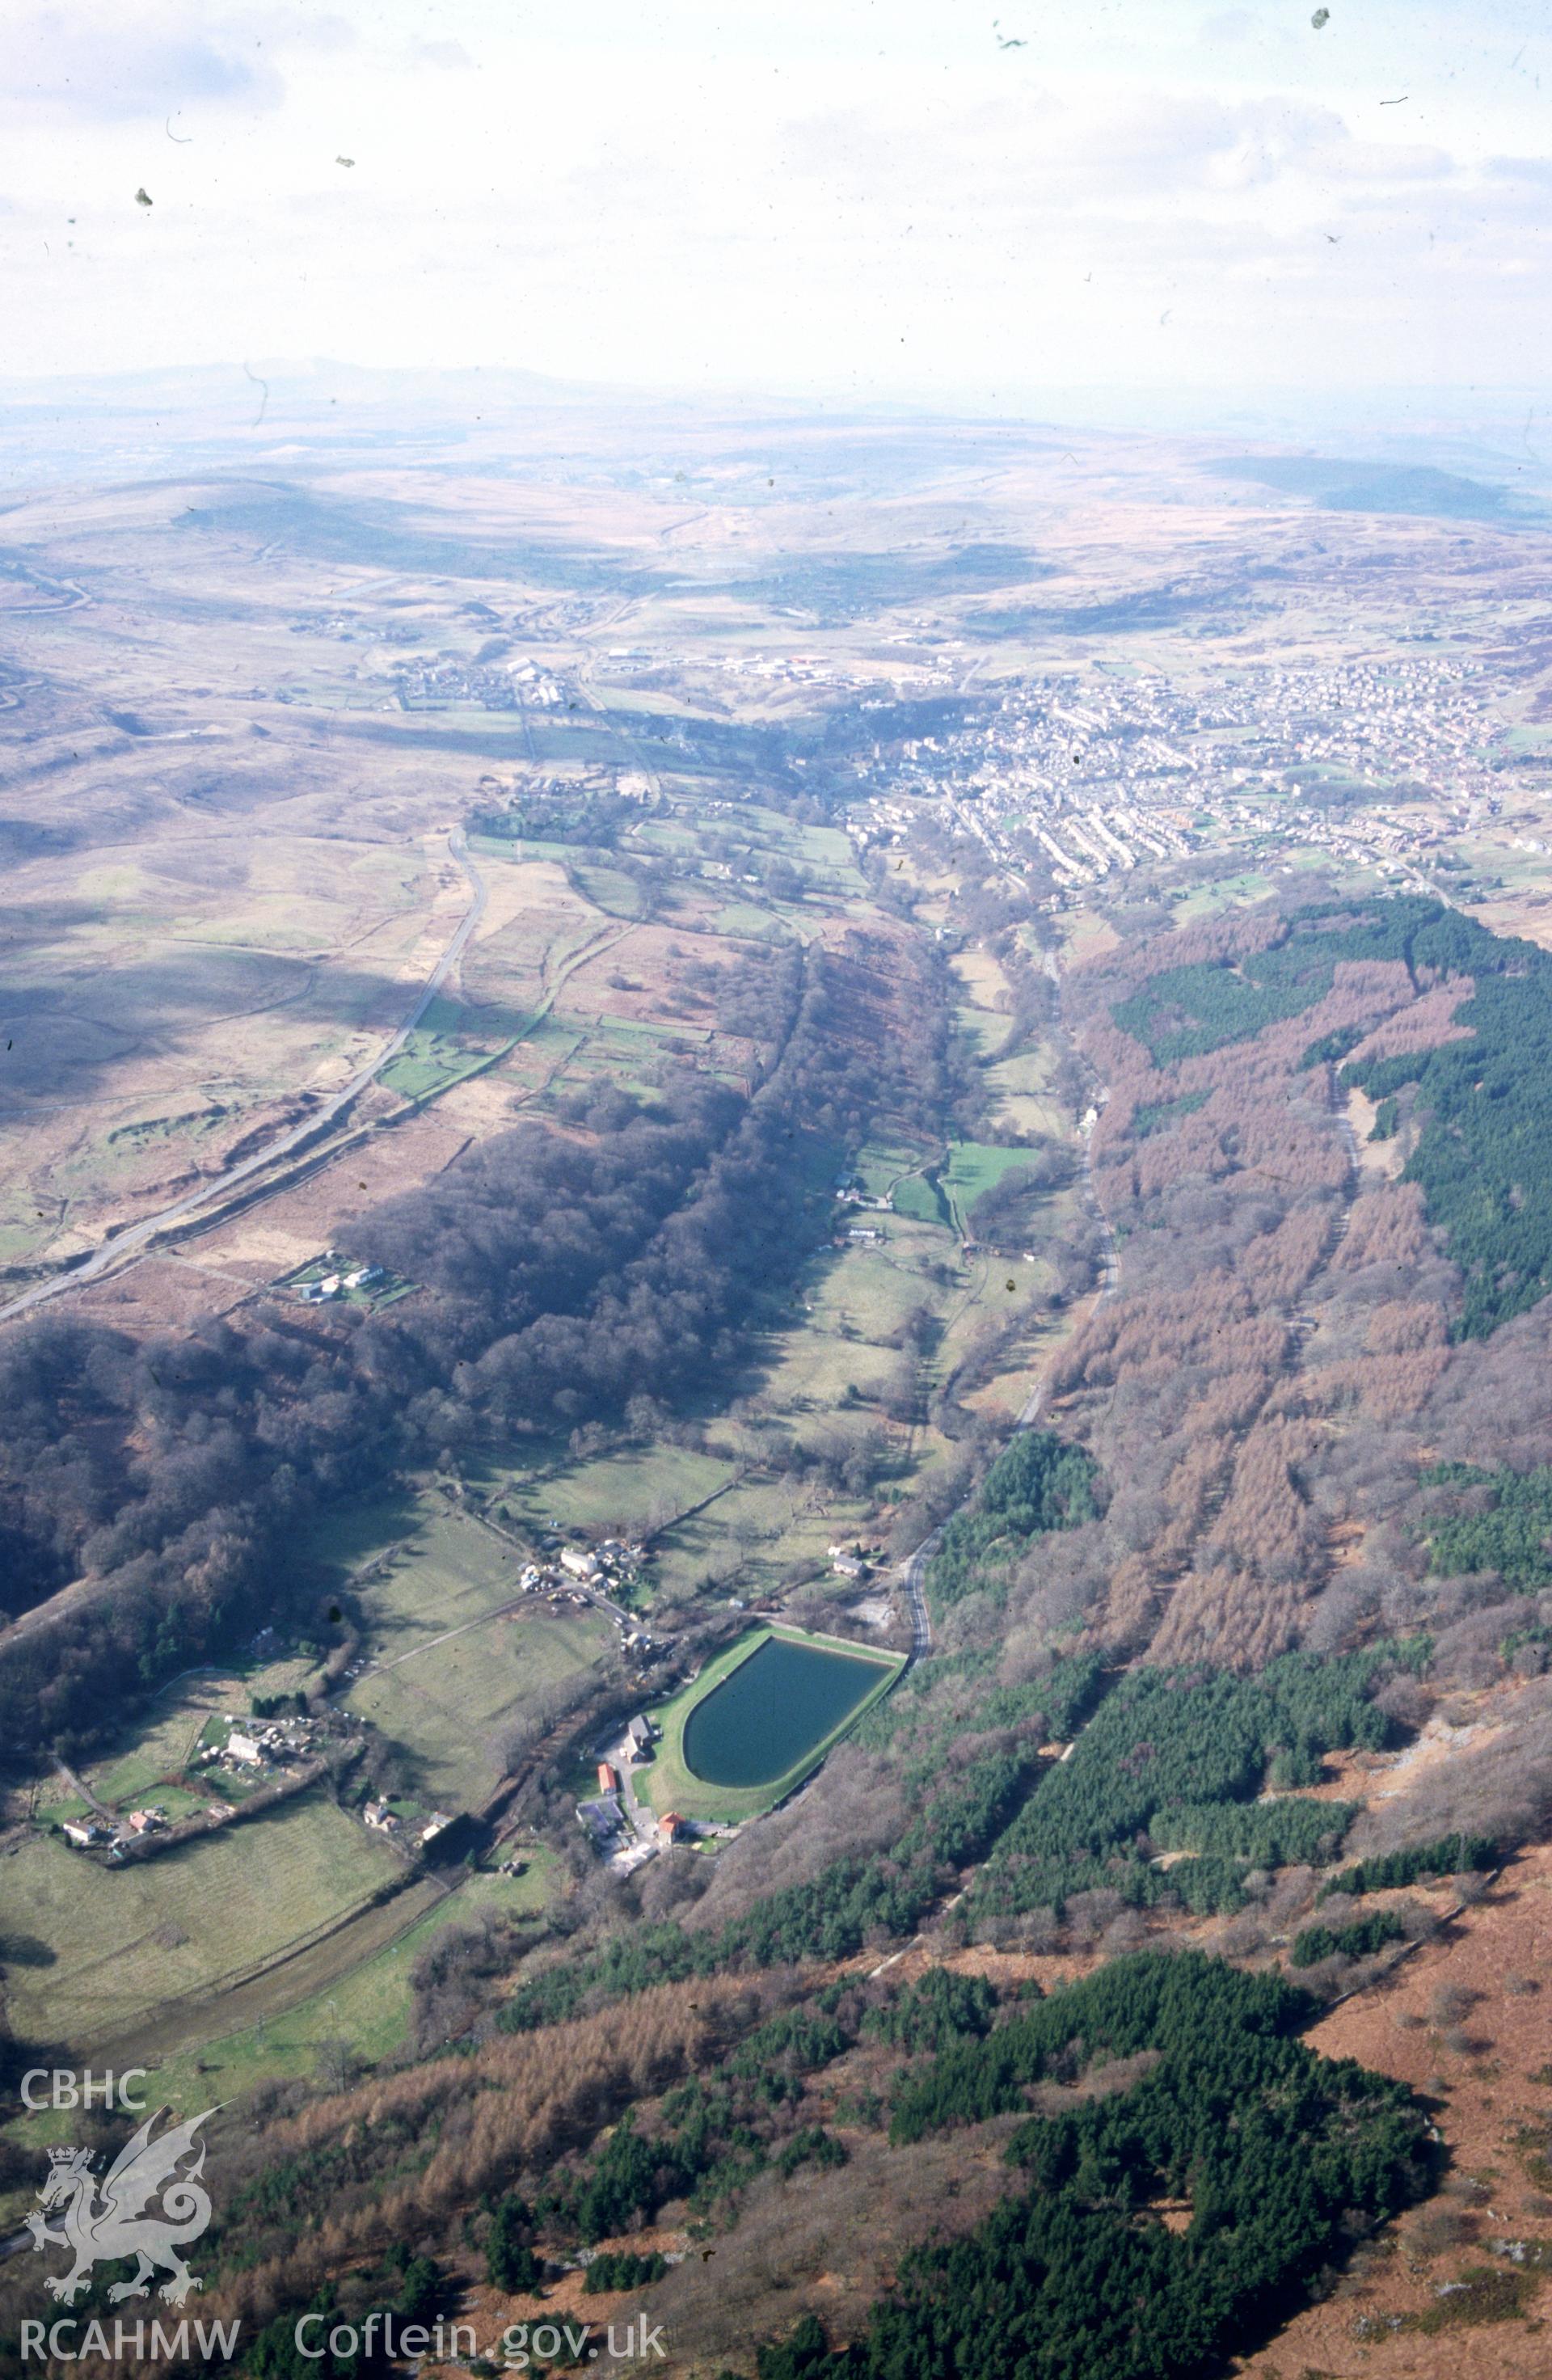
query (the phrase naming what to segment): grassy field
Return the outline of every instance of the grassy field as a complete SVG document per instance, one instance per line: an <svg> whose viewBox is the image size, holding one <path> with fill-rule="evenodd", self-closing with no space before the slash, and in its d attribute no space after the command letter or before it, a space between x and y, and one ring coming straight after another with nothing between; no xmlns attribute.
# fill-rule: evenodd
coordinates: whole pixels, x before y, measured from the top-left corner
<svg viewBox="0 0 1552 2380"><path fill-rule="evenodd" d="M940 1176L956 1226L968 1234L968 1209L981 1195L1007 1172L1029 1162L1029 1151L1021 1148L957 1141L952 1145L949 1159Z"/></svg>
<svg viewBox="0 0 1552 2380"><path fill-rule="evenodd" d="M701 1455L665 1443L547 1470L532 1483L493 1475L489 1482L527 1525L589 1525L621 1533L657 1523L652 1608L665 1611L708 1585L755 1601L781 1591L796 1569L822 1567L827 1543L862 1524L870 1501L820 1485L813 1475L780 1475L766 1467L762 1429L771 1423L815 1450L879 1427L875 1399L900 1366L899 1327L922 1305L940 1318L943 1336L930 1372L940 1379L952 1369L990 1313L1000 1321L1010 1308L1006 1265L963 1259L946 1223L855 1210L859 1223L886 1232L882 1242L825 1252L809 1267L791 1321L764 1342L758 1419L716 1423L717 1455ZM915 1473L943 1451L934 1430L895 1433L899 1456ZM905 1147L866 1152L869 1173L882 1183L921 1153ZM1022 1306L1049 1286L1049 1268L1031 1265L1016 1270L1017 1303ZM661 1515L714 1496L715 1501L674 1525L661 1526ZM1005 1402L1023 1402L1022 1358L1015 1357ZM1011 1160L1017 1152L992 1150L991 1160Z"/></svg>
<svg viewBox="0 0 1552 2380"><path fill-rule="evenodd" d="M520 1556L495 1534L430 1491L404 1512L398 1540L373 1577L359 1582L356 1594L368 1632L367 1657L379 1665L393 1662L441 1634L489 1616L516 1596ZM370 1528L363 1515L361 1559L372 1551Z"/></svg>
<svg viewBox="0 0 1552 2380"><path fill-rule="evenodd" d="M250 1691L246 1682L205 1680L188 1682L176 1695L159 1698L160 1711L131 1749L89 1772L87 1781L100 1801L115 1808L139 1802L165 1778L181 1772L200 1742L211 1715L217 1710L247 1712Z"/></svg>
<svg viewBox="0 0 1552 2380"><path fill-rule="evenodd" d="M728 1462L666 1443L649 1447L634 1448L577 1464L561 1460L536 1477L518 1473L492 1476L490 1485L504 1500L514 1523L536 1531L547 1525L595 1527L626 1536L663 1524L724 1487L734 1475Z"/></svg>
<svg viewBox="0 0 1552 2380"><path fill-rule="evenodd" d="M299 1656L261 1663L243 1670L201 1670L174 1682L152 1701L149 1715L121 1745L84 1770L84 1781L100 1802L113 1808L131 1807L152 1792L171 1808L172 1795L164 1781L181 1771L214 1713L248 1714L253 1694L294 1693L317 1665ZM80 1813L86 1805L59 1781L45 1780L33 1809L35 1819L46 1825Z"/></svg>
<svg viewBox="0 0 1552 2380"><path fill-rule="evenodd" d="M52 1837L34 1836L8 1857L5 1871L6 1897L33 1949L6 1971L7 2019L22 2037L67 2040L74 2047L114 2039L155 2012L162 2002L236 1978L324 1928L404 1872L394 1854L321 1794L309 1791L260 1817L121 1870L103 1869Z"/></svg>
<svg viewBox="0 0 1552 2380"><path fill-rule="evenodd" d="M402 1658L391 1668L364 1675L350 1690L349 1703L411 1758L415 1799L452 1811L482 1802L500 1781L506 1767L500 1749L503 1723L517 1719L525 1701L583 1672L608 1652L615 1638L607 1619L590 1610L570 1609L556 1613L535 1597L515 1612L491 1619Z"/></svg>
<svg viewBox="0 0 1552 2380"><path fill-rule="evenodd" d="M896 1185L892 1194L892 1204L895 1212L910 1220L948 1229L952 1227L949 1208L939 1184L919 1172L907 1177Z"/></svg>
<svg viewBox="0 0 1552 2380"><path fill-rule="evenodd" d="M851 1169L858 1184L871 1199L888 1197L895 1184L917 1173L918 1170L941 1153L940 1148L929 1148L921 1143L869 1142L859 1152Z"/></svg>
<svg viewBox="0 0 1552 2380"><path fill-rule="evenodd" d="M602 866L579 866L576 869L576 880L591 902L600 909L613 917L634 917L641 915L642 904L640 891L635 880L620 869Z"/></svg>
<svg viewBox="0 0 1552 2380"><path fill-rule="evenodd" d="M965 996L954 1010L956 1027L971 1040L982 1061L989 1059L1006 1041L1010 1028L1011 988L1003 969L990 952L972 947L957 952L952 962L952 972Z"/></svg>
<svg viewBox="0 0 1552 2380"><path fill-rule="evenodd" d="M417 1510L414 1535L394 1546L377 1575L359 1581L356 1592L365 1627L364 1655L374 1666L350 1688L349 1704L405 1751L411 1764L417 1798L427 1803L461 1808L486 1797L503 1773L497 1743L503 1721L516 1717L525 1699L586 1670L612 1645L614 1633L604 1616L575 1609L555 1614L539 1598L525 1598L508 1614L501 1608L517 1599L521 1554L499 1536L457 1511L443 1511L429 1494Z"/></svg>
<svg viewBox="0 0 1552 2380"><path fill-rule="evenodd" d="M477 1925L483 1915L539 1918L556 1887L554 1855L539 1847L524 1853L528 1872L516 1879L480 1870L399 1937L336 1983L275 2015L176 2055L155 2070L156 2095L181 2113L235 2097L264 2079L311 2078L333 2046L345 2044L355 2056L371 2065L395 2054L406 2043L411 2009L410 1972L416 1961L446 1927Z"/></svg>
<svg viewBox="0 0 1552 2380"><path fill-rule="evenodd" d="M902 1655L867 1654L846 1641L813 1635L792 1627L758 1627L707 1664L695 1680L652 1716L662 1733L654 1759L636 1772L637 1791L661 1815L673 1810L687 1817L735 1822L763 1814L780 1803L817 1768L828 1754L893 1684L904 1661ZM773 1635L866 1660L879 1670L878 1682L845 1718L802 1755L783 1776L761 1787L716 1787L697 1778L686 1765L684 1753L684 1730L694 1708Z"/></svg>
<svg viewBox="0 0 1552 2380"><path fill-rule="evenodd" d="M384 1087L411 1100L424 1100L485 1065L523 1033L534 1020L477 1019L456 1003L440 996L431 1002L422 1020L410 1035L403 1050L383 1069L379 1078ZM508 1022L508 1031L502 1032L502 1022Z"/></svg>
<svg viewBox="0 0 1552 2380"><path fill-rule="evenodd" d="M811 1327L850 1342L867 1342L892 1358L895 1352L886 1344L915 1308L932 1303L933 1285L924 1269L946 1253L940 1230L905 1218L867 1216L861 1228L880 1228L884 1235L879 1243L848 1245L834 1263L827 1267L812 1290L809 1305Z"/></svg>
<svg viewBox="0 0 1552 2380"><path fill-rule="evenodd" d="M1028 1045L987 1069L987 1078L997 1098L999 1121L1012 1132L1061 1140L1072 1135L1075 1121L1071 1100L1057 1090L1053 1081L1058 1066L1057 1053L1048 1042Z"/></svg>
<svg viewBox="0 0 1552 2380"><path fill-rule="evenodd" d="M773 909L758 907L747 901L738 901L719 908L712 921L714 931L736 939L768 941L787 939L788 930Z"/></svg>
<svg viewBox="0 0 1552 2380"><path fill-rule="evenodd" d="M666 1607L713 1582L748 1602L780 1591L782 1579L795 1565L819 1563L838 1527L861 1520L862 1505L841 1498L816 1504L803 1482L753 1475L730 1487L708 1510L682 1523L659 1540L656 1597Z"/></svg>

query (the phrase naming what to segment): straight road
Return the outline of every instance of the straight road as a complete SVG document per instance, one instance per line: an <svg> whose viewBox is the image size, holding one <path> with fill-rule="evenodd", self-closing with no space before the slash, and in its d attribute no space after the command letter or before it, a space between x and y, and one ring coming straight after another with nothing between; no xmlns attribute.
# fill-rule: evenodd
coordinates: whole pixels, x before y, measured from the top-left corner
<svg viewBox="0 0 1552 2380"><path fill-rule="evenodd" d="M23 1314L67 1290L87 1283L117 1268L126 1257L141 1251L174 1224L193 1218L317 1135L352 1103L405 1047L461 957L485 910L487 887L468 856L461 828L449 837L449 850L470 883L470 900L459 924L405 1019L376 1056L302 1121L287 1129L261 1149L201 1184L174 1202L108 1238L83 1261L30 1288L0 1306L0 1321Z"/></svg>

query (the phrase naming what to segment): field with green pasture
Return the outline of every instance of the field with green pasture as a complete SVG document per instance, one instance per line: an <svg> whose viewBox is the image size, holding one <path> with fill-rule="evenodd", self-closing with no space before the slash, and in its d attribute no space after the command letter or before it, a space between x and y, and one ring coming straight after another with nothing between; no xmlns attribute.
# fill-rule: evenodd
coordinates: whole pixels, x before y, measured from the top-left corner
<svg viewBox="0 0 1552 2380"><path fill-rule="evenodd" d="M958 1141L952 1143L940 1177L956 1227L967 1236L971 1233L967 1212L978 1197L1009 1172L1029 1163L1029 1153L1025 1148Z"/></svg>
<svg viewBox="0 0 1552 2380"><path fill-rule="evenodd" d="M82 1771L83 1780L100 1803L121 1811L153 1797L172 1810L177 1793L166 1780L181 1775L214 1714L247 1716L254 1694L294 1694L316 1670L317 1663L302 1655L251 1663L240 1669L201 1670L174 1681L152 1699L147 1712L118 1743ZM58 1779L44 1779L33 1806L33 1819L45 1827L81 1814L88 1805Z"/></svg>
<svg viewBox="0 0 1552 2380"><path fill-rule="evenodd" d="M671 1615L673 1603L713 1585L748 1603L780 1592L794 1568L819 1565L838 1528L855 1527L866 1506L859 1500L828 1495L818 1500L804 1481L756 1472L741 1478L709 1508L667 1532L658 1546L657 1598Z"/></svg>
<svg viewBox="0 0 1552 2380"><path fill-rule="evenodd" d="M113 1870L85 1859L55 1835L34 1834L6 1858L6 1894L27 1954L6 1963L6 2017L22 2038L64 2040L76 2048L116 2038L155 2015L164 2002L231 1982L332 1925L404 1873L400 1859L323 1794L313 1790L259 1817L170 1850L155 1859Z"/></svg>
<svg viewBox="0 0 1552 2380"><path fill-rule="evenodd" d="M581 1526L627 1537L658 1528L726 1486L734 1475L733 1465L723 1459L666 1443L624 1449L589 1461L576 1462L556 1450L550 1462L528 1471L494 1470L486 1475L492 1492L504 1502L514 1524L536 1534L552 1525L564 1529Z"/></svg>
<svg viewBox="0 0 1552 2380"><path fill-rule="evenodd" d="M607 1618L589 1609L551 1610L541 1597L529 1597L519 1609L475 1624L399 1658L392 1667L362 1675L350 1688L349 1704L407 1755L413 1799L454 1812L483 1802L500 1782L507 1765L501 1747L504 1729L520 1718L524 1702L576 1679L605 1657L617 1640Z"/></svg>
<svg viewBox="0 0 1552 2380"><path fill-rule="evenodd" d="M869 1142L858 1152L851 1170L855 1183L873 1200L888 1198L898 1185L916 1176L922 1168L932 1165L942 1154L941 1144L930 1148L921 1142L902 1140Z"/></svg>
<svg viewBox="0 0 1552 2380"><path fill-rule="evenodd" d="M771 1468L766 1433L776 1430L819 1452L879 1427L878 1399L899 1369L902 1325L922 1307L937 1318L941 1336L927 1368L930 1386L958 1364L989 1315L1000 1322L1011 1310L1006 1265L964 1258L947 1222L865 1208L842 1208L843 1226L880 1230L879 1243L848 1243L818 1255L805 1274L789 1321L768 1334L761 1348L758 1385L748 1415L712 1422L712 1452L698 1453L663 1441L576 1461L552 1455L530 1476L491 1466L481 1478L525 1530L585 1527L609 1534L653 1533L650 1608L671 1624L673 1608L710 1587L755 1603L789 1588L794 1572L823 1574L827 1544L860 1527L873 1503L807 1475ZM880 1194L929 1151L902 1143L865 1148L853 1170L871 1194ZM900 1476L916 1475L945 1451L935 1431L919 1426L909 1432L891 1427ZM1020 1160L1019 1150L959 1149L959 1180L973 1196L998 1167ZM1054 1278L1048 1264L1016 1270L1016 1305L1034 1313ZM1025 1364L1019 1354L1007 1402L1023 1402ZM1051 1201L1053 1220L1064 1220L1073 1194Z"/></svg>
<svg viewBox="0 0 1552 2380"><path fill-rule="evenodd" d="M312 2078L340 2046L370 2066L395 2055L406 2042L412 1999L410 1974L415 1962L445 1928L476 1925L485 1916L539 1919L558 1884L555 1856L542 1847L523 1850L527 1873L515 1879L488 1869L474 1872L437 1906L335 1983L274 2015L175 2056L154 2069L156 2095L180 2113L233 2098L265 2079Z"/></svg>
<svg viewBox="0 0 1552 2380"><path fill-rule="evenodd" d="M527 1031L535 1020L527 1017L495 1019L472 1013L440 995L432 1001L403 1049L380 1074L381 1084L407 1099L423 1100L485 1066Z"/></svg>
<svg viewBox="0 0 1552 2380"><path fill-rule="evenodd" d="M524 1700L579 1675L612 1648L615 1633L605 1616L574 1607L552 1612L542 1598L519 1597L520 1550L459 1511L437 1512L427 1498L415 1536L400 1543L355 1590L365 1628L363 1657L372 1665L349 1689L348 1703L405 1753L418 1802L458 1809L484 1800L504 1773L499 1747L503 1723L518 1718Z"/></svg>
<svg viewBox="0 0 1552 2380"><path fill-rule="evenodd" d="M400 1527L385 1552L356 1584L355 1594L367 1633L362 1657L379 1665L389 1664L443 1634L489 1616L517 1596L521 1555L496 1534L429 1488L423 1496L396 1511ZM361 1559L370 1554L372 1532L363 1515Z"/></svg>

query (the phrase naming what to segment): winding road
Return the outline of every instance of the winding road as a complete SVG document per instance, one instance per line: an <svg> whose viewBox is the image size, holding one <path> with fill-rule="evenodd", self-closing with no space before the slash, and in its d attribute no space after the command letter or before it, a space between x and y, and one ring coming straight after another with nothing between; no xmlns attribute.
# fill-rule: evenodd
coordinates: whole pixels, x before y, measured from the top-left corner
<svg viewBox="0 0 1552 2380"><path fill-rule="evenodd" d="M0 1305L0 1321L14 1318L70 1289L101 1278L129 1256L141 1252L173 1225L190 1219L229 1196L234 1189L311 1141L341 1114L402 1050L459 961L486 908L487 888L467 853L463 830L455 829L447 847L469 881L470 903L407 1015L375 1057L304 1118L258 1151L199 1184L165 1207L113 1234L83 1259Z"/></svg>

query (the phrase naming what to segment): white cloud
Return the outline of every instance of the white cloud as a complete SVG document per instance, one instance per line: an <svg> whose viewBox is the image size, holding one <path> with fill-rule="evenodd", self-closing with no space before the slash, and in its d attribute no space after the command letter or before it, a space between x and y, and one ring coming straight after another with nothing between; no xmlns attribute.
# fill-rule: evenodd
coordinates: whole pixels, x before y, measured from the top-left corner
<svg viewBox="0 0 1552 2380"><path fill-rule="evenodd" d="M410 66L429 66L445 70L472 70L476 62L462 42L455 40L430 40L420 39L410 43L406 52Z"/></svg>
<svg viewBox="0 0 1552 2380"><path fill-rule="evenodd" d="M514 364L619 382L1032 390L1055 369L1074 379L1429 376L1458 353L1461 376L1520 378L1546 363L1549 160L1534 90L1511 66L1512 0L1485 0L1469 40L1438 10L1379 0L1317 38L1267 4L1206 18L1184 0L1125 0L1036 22L1026 52L998 53L983 20L941 0L599 0L584 18L558 0L122 0L25 16L0 56L10 217L0 274L11 368L39 370L321 351L370 362ZM1378 107L1402 41L1412 97L1405 112Z"/></svg>
<svg viewBox="0 0 1552 2380"><path fill-rule="evenodd" d="M347 18L332 12L261 7L224 10L191 0L156 0L152 6L109 6L88 4L18 9L7 21L0 67L0 100L78 122L95 123L162 117L190 105L273 111L285 101L283 54L325 52L351 45L355 36Z"/></svg>

